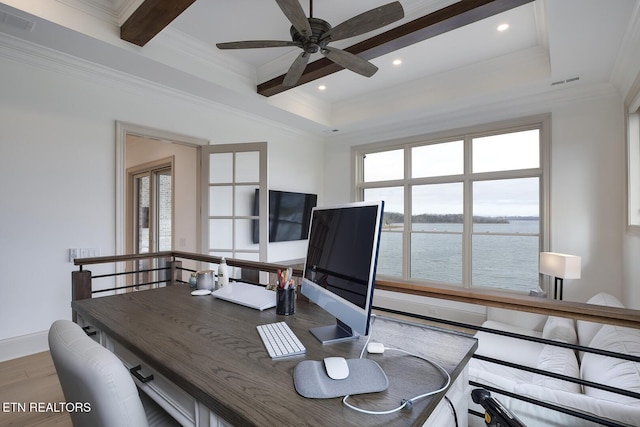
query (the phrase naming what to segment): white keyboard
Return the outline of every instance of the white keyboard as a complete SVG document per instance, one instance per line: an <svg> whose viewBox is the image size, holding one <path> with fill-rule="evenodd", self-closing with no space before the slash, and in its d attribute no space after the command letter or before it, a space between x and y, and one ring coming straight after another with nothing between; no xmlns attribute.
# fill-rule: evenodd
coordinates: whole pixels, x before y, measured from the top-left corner
<svg viewBox="0 0 640 427"><path fill-rule="evenodd" d="M263 325L258 325L257 330L269 354L272 359L303 354L307 351L304 346L286 323L282 321Z"/></svg>

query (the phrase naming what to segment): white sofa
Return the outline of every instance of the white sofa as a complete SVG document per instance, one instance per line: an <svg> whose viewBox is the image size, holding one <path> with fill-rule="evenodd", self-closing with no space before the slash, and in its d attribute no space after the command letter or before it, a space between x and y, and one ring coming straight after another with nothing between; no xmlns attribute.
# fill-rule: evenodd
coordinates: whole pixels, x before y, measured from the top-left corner
<svg viewBox="0 0 640 427"><path fill-rule="evenodd" d="M526 396L561 406L571 408L633 426L640 426L640 400L610 393L602 390L541 375L472 358L469 368L469 380L494 386L521 396ZM577 353L570 349L478 331L475 335L478 339L478 354L523 365L640 393L640 363L583 352ZM483 327L538 337L628 354L640 356L640 330L557 317L547 316L489 308ZM594 426L598 424L492 392L492 396L497 398L529 427L545 426ZM587 302L612 307L624 307L617 299L605 293L600 293ZM469 426L484 426L484 419L470 415ZM470 400L470 408L483 413L484 409Z"/></svg>

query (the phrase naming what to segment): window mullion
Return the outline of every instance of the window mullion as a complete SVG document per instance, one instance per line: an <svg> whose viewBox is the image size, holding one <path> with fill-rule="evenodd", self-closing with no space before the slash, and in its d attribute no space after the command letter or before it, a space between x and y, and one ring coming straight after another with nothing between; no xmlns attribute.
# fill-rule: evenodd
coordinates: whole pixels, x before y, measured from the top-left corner
<svg viewBox="0 0 640 427"><path fill-rule="evenodd" d="M411 276L411 249L412 223L411 219L413 214L412 199L411 174L411 146L405 146L404 153L404 172L404 207L405 211L404 220L403 251L403 280L409 280Z"/></svg>
<svg viewBox="0 0 640 427"><path fill-rule="evenodd" d="M462 286L465 288L471 288L472 270L472 238L473 216L473 193L472 189L473 185L472 176L472 148L470 136L465 136L464 143L464 163L463 186L463 231L462 278Z"/></svg>

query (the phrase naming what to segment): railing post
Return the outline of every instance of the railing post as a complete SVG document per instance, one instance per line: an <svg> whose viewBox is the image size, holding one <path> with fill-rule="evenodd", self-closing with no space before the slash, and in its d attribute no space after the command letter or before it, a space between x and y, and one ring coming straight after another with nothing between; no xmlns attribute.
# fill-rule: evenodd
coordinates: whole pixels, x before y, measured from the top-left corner
<svg viewBox="0 0 640 427"><path fill-rule="evenodd" d="M182 261L174 260L168 262L168 265L170 269L170 277L168 283L170 285L175 285L179 283L182 265Z"/></svg>
<svg viewBox="0 0 640 427"><path fill-rule="evenodd" d="M90 299L92 296L91 292L92 288L92 275L91 271L85 270L81 270L77 271L72 271L72 301L87 299ZM75 323L77 320L77 314L74 309L72 313L72 319Z"/></svg>

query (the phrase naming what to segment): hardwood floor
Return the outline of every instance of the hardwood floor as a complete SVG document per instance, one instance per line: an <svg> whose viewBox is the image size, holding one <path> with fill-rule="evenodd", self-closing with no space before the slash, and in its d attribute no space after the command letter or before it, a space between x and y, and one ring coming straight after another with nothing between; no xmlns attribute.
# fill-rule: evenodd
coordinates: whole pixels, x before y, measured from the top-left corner
<svg viewBox="0 0 640 427"><path fill-rule="evenodd" d="M51 403L66 402L49 352L48 351L0 363L0 426L9 426L30 427L35 426L72 427L71 419L67 412L46 412L46 404ZM41 404L40 408L30 406Z"/></svg>

